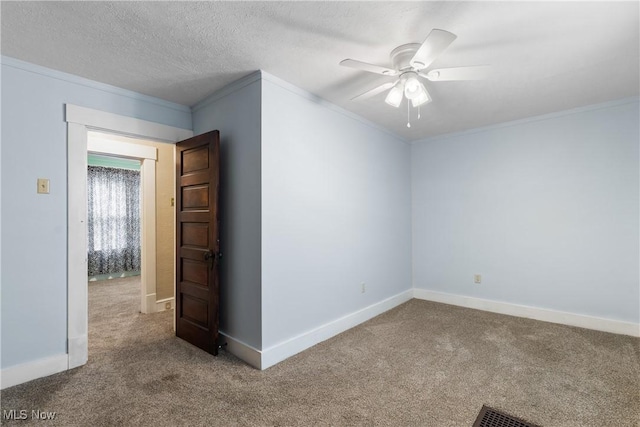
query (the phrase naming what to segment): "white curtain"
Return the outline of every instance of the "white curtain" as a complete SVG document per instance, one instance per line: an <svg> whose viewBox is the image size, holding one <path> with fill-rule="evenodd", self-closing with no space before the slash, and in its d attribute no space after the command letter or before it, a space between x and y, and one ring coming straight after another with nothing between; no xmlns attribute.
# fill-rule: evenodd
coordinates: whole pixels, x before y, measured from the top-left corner
<svg viewBox="0 0 640 427"><path fill-rule="evenodd" d="M88 166L88 276L140 270L140 171L96 166Z"/></svg>

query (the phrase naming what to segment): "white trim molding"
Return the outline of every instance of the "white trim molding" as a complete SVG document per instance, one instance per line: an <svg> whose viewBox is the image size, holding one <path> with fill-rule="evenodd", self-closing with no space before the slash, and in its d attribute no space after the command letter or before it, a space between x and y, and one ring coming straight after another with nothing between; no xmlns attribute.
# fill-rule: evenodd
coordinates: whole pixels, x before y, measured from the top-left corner
<svg viewBox="0 0 640 427"><path fill-rule="evenodd" d="M225 350L257 369L264 370L282 361L315 345L356 326L412 299L413 289L405 291L325 324L263 350L259 350L235 338L221 330L220 335L226 342Z"/></svg>
<svg viewBox="0 0 640 427"><path fill-rule="evenodd" d="M410 300L413 295L413 290L410 289L357 311L320 326L314 329L262 350L261 364L260 369L266 369L296 354L362 323Z"/></svg>
<svg viewBox="0 0 640 427"><path fill-rule="evenodd" d="M258 81L262 78L262 71L257 70L227 85L195 104L192 108L192 112L196 112L201 109L241 89L246 86Z"/></svg>
<svg viewBox="0 0 640 427"><path fill-rule="evenodd" d="M81 124L90 129L136 137L143 139L151 139L168 142L175 142L190 138L194 133L190 130L178 128L158 123L118 115L106 112L78 106L70 104L66 104L66 122Z"/></svg>
<svg viewBox="0 0 640 427"><path fill-rule="evenodd" d="M170 297L155 301L155 312L160 312L168 310L172 310L175 309L175 301L174 297ZM167 304L169 304L168 308Z"/></svg>
<svg viewBox="0 0 640 427"><path fill-rule="evenodd" d="M88 335L86 334L68 338L68 369L72 369L83 365L87 363L88 359L88 353L84 350L88 348Z"/></svg>
<svg viewBox="0 0 640 427"><path fill-rule="evenodd" d="M554 119L560 117L577 114L584 112L601 110L640 102L640 97L634 96L606 102L568 109L536 116L529 117L471 129L462 131L448 133L411 141L410 144L417 144L427 142L441 141L466 135L488 132L497 129L506 128L528 123L536 122Z"/></svg>
<svg viewBox="0 0 640 427"><path fill-rule="evenodd" d="M129 90L84 78L79 76L48 68L3 55L0 55L0 61L3 65L62 81L125 97L170 109L180 112L190 112L190 107L172 102L145 95Z"/></svg>
<svg viewBox="0 0 640 427"><path fill-rule="evenodd" d="M108 148L102 143L88 143L88 132L94 130L99 130L106 133L124 135L147 140L154 140L174 143L194 136L192 131L68 104L66 104L68 163L67 187L68 191L68 207L67 271L68 279L68 353L65 357L65 364L55 363L47 364L48 370L34 370L34 375L23 381L27 381L57 372L83 365L88 359L88 315L86 230L87 207L86 185L87 179L87 153L90 144L93 152L120 150L119 156L140 159L142 163L143 192L155 196L155 169L156 150L150 151L138 147L128 147L129 144L109 144ZM146 284L141 295L141 305L143 310L154 312L156 308L155 271L155 197L143 201L143 212L154 213L150 218L143 222L143 238L150 248L154 248L153 257L148 250L143 255L143 264L149 271L140 280ZM40 375L36 372L46 372ZM131 148L135 151L126 151Z"/></svg>
<svg viewBox="0 0 640 427"><path fill-rule="evenodd" d="M25 363L3 369L0 374L0 389L4 389L33 380L39 378L48 376L70 369L68 365L68 358L66 353Z"/></svg>
<svg viewBox="0 0 640 427"><path fill-rule="evenodd" d="M154 147L119 141L115 144L113 140L105 139L103 134L96 133L91 135L87 142L87 151L96 154L105 154L120 157L139 160L140 159L148 159L156 161L157 159L157 148Z"/></svg>
<svg viewBox="0 0 640 427"><path fill-rule="evenodd" d="M69 369L85 364L88 358L87 342L88 330L87 242L86 236L87 230L87 131L84 125L76 123L68 123L68 177L68 206L67 213L68 219L67 252L68 308L67 337L68 343L84 343L84 345L68 345L69 361Z"/></svg>
<svg viewBox="0 0 640 427"><path fill-rule="evenodd" d="M372 121L366 119L359 115L345 109L325 100L314 94L298 87L264 71L260 70L259 72L262 79L263 80L270 82L292 93L302 97L321 106L358 122L378 131L386 134L406 144L410 144L409 140L386 128Z"/></svg>
<svg viewBox="0 0 640 427"><path fill-rule="evenodd" d="M496 301L414 288L414 298L469 308L496 313L572 326L612 333L640 337L640 324L559 311Z"/></svg>
<svg viewBox="0 0 640 427"><path fill-rule="evenodd" d="M248 364L258 369L262 369L261 366L261 351L242 341L234 338L223 331L219 331L220 336L222 337L227 344L224 350L234 355ZM218 340L222 342L222 339Z"/></svg>
<svg viewBox="0 0 640 427"><path fill-rule="evenodd" d="M143 287L141 301L141 313L152 313L155 309L156 291L156 256L157 252L156 241L156 160L149 158L142 159L141 170L142 209L141 210L141 237L142 241L141 250L141 283ZM156 152L155 147L152 151Z"/></svg>

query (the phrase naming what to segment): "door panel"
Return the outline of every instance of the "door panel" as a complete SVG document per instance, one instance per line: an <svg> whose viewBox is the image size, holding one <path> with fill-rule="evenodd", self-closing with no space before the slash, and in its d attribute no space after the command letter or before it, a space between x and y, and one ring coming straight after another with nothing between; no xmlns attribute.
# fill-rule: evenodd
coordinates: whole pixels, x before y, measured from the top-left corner
<svg viewBox="0 0 640 427"><path fill-rule="evenodd" d="M183 173L187 173L201 170L208 169L209 165L208 158L209 153L207 147L203 148L197 148L184 153L182 159L183 169Z"/></svg>
<svg viewBox="0 0 640 427"><path fill-rule="evenodd" d="M182 235L181 240L183 246L199 247L203 247L208 248L209 244L208 233L209 235L209 228L208 224L196 223L189 223L183 222L181 225L182 229L181 230Z"/></svg>
<svg viewBox="0 0 640 427"><path fill-rule="evenodd" d="M182 263L182 278L181 282L188 282L206 287L209 287L209 268L207 264L199 261L195 261L183 258Z"/></svg>
<svg viewBox="0 0 640 427"><path fill-rule="evenodd" d="M220 255L219 230L219 132L213 131L178 143L176 147L176 233L176 335L212 354L217 355L219 296L219 260Z"/></svg>
<svg viewBox="0 0 640 427"><path fill-rule="evenodd" d="M201 186L193 186L182 189L182 201L184 209L189 209L198 208L207 209L209 206L209 189L208 185L203 185Z"/></svg>

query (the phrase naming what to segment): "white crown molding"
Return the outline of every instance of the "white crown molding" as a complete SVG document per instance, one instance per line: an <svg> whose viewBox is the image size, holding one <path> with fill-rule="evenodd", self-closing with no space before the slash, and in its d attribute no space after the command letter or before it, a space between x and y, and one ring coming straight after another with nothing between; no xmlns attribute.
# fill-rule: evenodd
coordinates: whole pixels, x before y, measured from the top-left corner
<svg viewBox="0 0 640 427"><path fill-rule="evenodd" d="M509 303L464 296L414 288L414 298L496 313L566 325L612 333L640 337L640 324L559 311Z"/></svg>
<svg viewBox="0 0 640 427"><path fill-rule="evenodd" d="M458 132L454 132L411 141L410 145L433 142L474 134L488 132L494 130L516 126L535 122L544 121L566 116L592 111L603 110L640 102L640 97L627 97L621 99L564 110L546 114L528 117L521 119L480 127Z"/></svg>
<svg viewBox="0 0 640 427"><path fill-rule="evenodd" d="M67 73L51 69L2 55L0 59L1 64L25 71L64 81L70 83L79 85L125 97L153 104L178 111L183 112L190 112L190 107L146 95L118 87L102 83Z"/></svg>
<svg viewBox="0 0 640 427"><path fill-rule="evenodd" d="M195 112L249 85L253 83L261 80L261 71L258 70L247 75L225 86L221 89L208 96L191 107L191 111Z"/></svg>
<svg viewBox="0 0 640 427"><path fill-rule="evenodd" d="M360 116L335 105L315 95L262 70L258 70L227 85L196 104L192 107L192 111L195 112L255 82L262 80L268 81L288 91L304 98L332 111L336 112L359 122L369 127L386 134L404 143L409 144L408 140L375 123Z"/></svg>
<svg viewBox="0 0 640 427"><path fill-rule="evenodd" d="M262 70L260 71L262 79L263 79L293 93L317 104L334 112L336 112L376 130L386 134L405 144L411 144L408 140L385 128L356 114L342 108L322 98L270 74Z"/></svg>

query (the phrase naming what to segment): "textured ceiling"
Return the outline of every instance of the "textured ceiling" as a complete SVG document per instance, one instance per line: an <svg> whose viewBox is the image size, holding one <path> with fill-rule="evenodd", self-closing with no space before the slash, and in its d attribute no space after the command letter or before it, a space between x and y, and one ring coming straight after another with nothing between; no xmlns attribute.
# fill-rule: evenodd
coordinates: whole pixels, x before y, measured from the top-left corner
<svg viewBox="0 0 640 427"><path fill-rule="evenodd" d="M631 96L639 94L639 2L214 2L1 2L1 50L4 55L190 106L231 82L259 68L387 128L410 140ZM489 80L465 82L426 82L434 101L422 108L422 118L406 128L406 108L395 109L384 104L384 93L366 101L349 101L352 97L390 79L337 65L342 59L351 58L388 66L390 50L401 44L422 41L433 27L456 33L457 39L430 68L491 64L493 72Z"/></svg>

